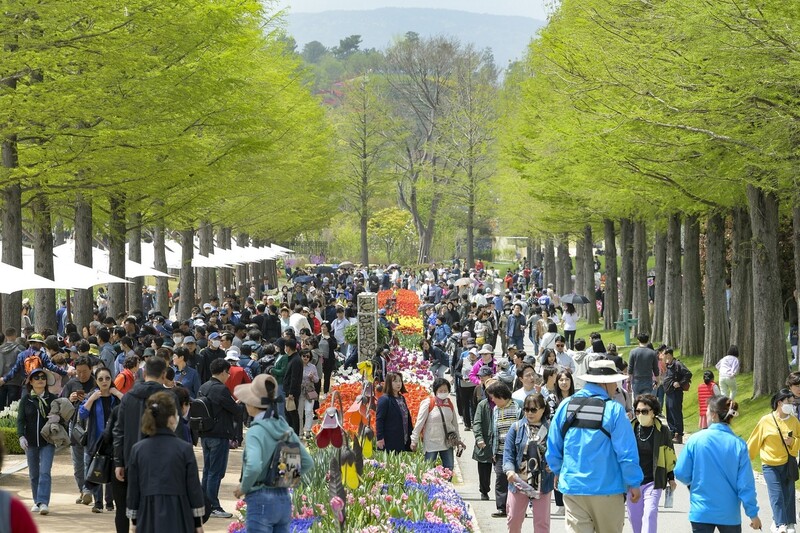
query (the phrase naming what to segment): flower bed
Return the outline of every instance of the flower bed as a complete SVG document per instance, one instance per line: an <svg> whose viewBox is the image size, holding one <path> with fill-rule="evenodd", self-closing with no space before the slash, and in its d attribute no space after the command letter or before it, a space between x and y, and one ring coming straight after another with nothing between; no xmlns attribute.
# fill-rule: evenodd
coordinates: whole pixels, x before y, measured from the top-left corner
<svg viewBox="0 0 800 533"><path fill-rule="evenodd" d="M420 453L388 454L377 451L374 459L365 461L361 485L355 490L346 490L346 531L364 533L399 533L422 531L450 533L474 532L474 522L465 503L450 483L451 472L440 466L434 467ZM336 450L312 450L315 457L315 469L309 474L308 483L292 494L294 513L291 529L294 533L339 531L339 524L331 507L327 483L328 465ZM229 533L245 533L243 519L247 508L241 501L236 508L242 518L229 527Z"/></svg>

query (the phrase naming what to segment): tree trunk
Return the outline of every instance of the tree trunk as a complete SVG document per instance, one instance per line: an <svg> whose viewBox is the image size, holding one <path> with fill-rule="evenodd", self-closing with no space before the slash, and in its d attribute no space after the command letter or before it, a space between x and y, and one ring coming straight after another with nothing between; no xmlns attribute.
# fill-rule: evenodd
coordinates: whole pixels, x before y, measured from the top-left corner
<svg viewBox="0 0 800 533"><path fill-rule="evenodd" d="M702 355L704 337L703 298L701 287L700 258L699 242L700 232L697 216L692 215L686 217L684 224L684 255L681 318L681 337L680 348L682 356Z"/></svg>
<svg viewBox="0 0 800 533"><path fill-rule="evenodd" d="M466 227L466 263L469 265L474 265L474 240L475 210L474 201L468 201Z"/></svg>
<svg viewBox="0 0 800 533"><path fill-rule="evenodd" d="M706 235L705 292L705 329L704 356L703 367L712 367L725 355L729 344L729 328L725 290L725 278L726 274L725 261L725 219L720 215L715 213L710 216L707 223Z"/></svg>
<svg viewBox="0 0 800 533"><path fill-rule="evenodd" d="M231 269L226 267L220 267L218 272L216 290L216 294L222 299L224 299L226 294L229 294L230 280ZM220 226L217 231L217 248L223 250L230 250L230 239L228 229L223 226Z"/></svg>
<svg viewBox="0 0 800 533"><path fill-rule="evenodd" d="M34 252L34 273L49 279L54 280L53 247L53 239L50 206L44 195L38 193L31 202L33 228ZM35 289L35 330L39 332L49 329L56 331L55 306L55 289ZM65 324L71 321L65 318Z"/></svg>
<svg viewBox="0 0 800 533"><path fill-rule="evenodd" d="M22 247L22 223L21 188L19 183L7 185L2 191L3 208L2 215L2 262L19 268L23 268ZM12 327L19 331L21 326L20 313L21 315L22 295L21 291L6 295L2 295L2 304L0 319L3 329ZM12 141L4 140L2 144L2 160L4 168L17 167L16 138Z"/></svg>
<svg viewBox="0 0 800 533"><path fill-rule="evenodd" d="M744 208L735 208L733 214L733 226L731 248L731 298L730 303L731 343L738 347L741 371L746 373L753 372L754 334L754 323L752 269L751 259L752 247L752 235L749 215Z"/></svg>
<svg viewBox="0 0 800 533"><path fill-rule="evenodd" d="M246 263L236 267L236 291L239 296L243 298L246 296L246 290L245 286L248 282L247 278L248 276L248 266ZM247 233L240 233L237 238L237 245L240 247L247 247L251 243Z"/></svg>
<svg viewBox="0 0 800 533"><path fill-rule="evenodd" d="M647 282L647 265L648 253L646 225L643 221L636 221L634 225L633 252L633 306L632 315L638 319L637 329L637 333L641 332L650 333L651 329L651 323L649 311L649 298Z"/></svg>
<svg viewBox="0 0 800 533"><path fill-rule="evenodd" d="M130 213L130 228L128 234L128 259L134 262L142 264L142 252L141 243L142 239L141 214L137 212ZM142 289L145 283L145 278L141 276L130 278L131 283L127 287L128 310L136 310L142 310Z"/></svg>
<svg viewBox="0 0 800 533"><path fill-rule="evenodd" d="M781 295L781 285L778 246L779 204L777 196L748 184L747 194L752 233L752 259L754 316L759 317L759 326L754 329L754 360L753 397L771 394L783 386L788 369Z"/></svg>
<svg viewBox="0 0 800 533"><path fill-rule="evenodd" d="M114 195L109 198L110 216L108 241L109 245L109 273L120 278L125 278L125 250L126 216L123 198ZM108 289L108 297L109 303L108 316L116 318L127 310L125 303L126 287L123 283L110 283Z"/></svg>
<svg viewBox="0 0 800 533"><path fill-rule="evenodd" d="M163 221L159 221L153 230L154 260L154 268L162 272L168 272L165 243L165 230ZM156 306L163 316L169 317L170 304L169 295L169 278L165 277L156 277Z"/></svg>
<svg viewBox="0 0 800 533"><path fill-rule="evenodd" d="M554 283L554 290L560 295L566 294L564 288L566 285L564 278L565 266L564 268L565 257L563 253L563 249L560 242L554 239L553 241L556 252L555 259L555 270L553 278L548 280L548 283Z"/></svg>
<svg viewBox="0 0 800 533"><path fill-rule="evenodd" d="M92 268L93 266L92 241L93 232L92 219L92 207L91 200L78 191L76 195L74 223L74 241L75 245L74 256L75 263ZM93 316L93 289L76 289L74 296L73 314L75 322L79 330L91 323Z"/></svg>
<svg viewBox="0 0 800 533"><path fill-rule="evenodd" d="M432 261L430 256L433 237L433 229L432 225L434 221L432 215L427 226L419 232L420 240L418 251L418 264L428 264Z"/></svg>
<svg viewBox="0 0 800 533"><path fill-rule="evenodd" d="M584 239L580 238L576 240L576 270L575 293L578 294L585 294L586 290L585 283L586 279L585 270L585 264L583 260L585 247ZM581 305L576 308L580 318L585 320L588 318L587 309L588 305ZM568 294L566 291L559 294Z"/></svg>
<svg viewBox="0 0 800 533"><path fill-rule="evenodd" d="M794 294L796 307L794 319L796 324L800 319L800 196L795 195L794 199L793 214L793 239L795 290ZM798 368L800 368L800 361L798 361Z"/></svg>
<svg viewBox="0 0 800 533"><path fill-rule="evenodd" d="M200 302L206 303L210 301L212 294L210 268L201 267L197 269L197 282ZM207 221L202 221L198 230L199 238L199 255L203 257L208 257L212 252L212 225Z"/></svg>
<svg viewBox="0 0 800 533"><path fill-rule="evenodd" d="M651 338L654 341L663 339L666 292L665 277L666 279L666 261L667 237L664 231L657 230L655 234L654 252L655 258L655 280L654 317Z"/></svg>
<svg viewBox="0 0 800 533"><path fill-rule="evenodd" d="M195 294L194 275L194 270L192 266L192 262L194 253L193 249L194 230L190 228L180 232L181 238L182 253L180 279L180 296L178 310L176 314L178 320L183 320L188 319L191 315L191 311L196 302Z"/></svg>
<svg viewBox="0 0 800 533"><path fill-rule="evenodd" d="M569 235L564 233L559 241L559 254L562 255L564 259L562 263L563 273L562 279L564 284L559 294L569 294L575 290L574 284L572 279L573 267L572 259L570 255L569 246Z"/></svg>
<svg viewBox="0 0 800 533"><path fill-rule="evenodd" d="M360 216L360 260L363 265L368 265L369 263L368 229L368 217L366 213Z"/></svg>
<svg viewBox="0 0 800 533"><path fill-rule="evenodd" d="M556 277L558 270L555 257L555 239L549 238L544 240L544 274L542 282L543 286L542 289L546 289L549 284L556 284Z"/></svg>
<svg viewBox="0 0 800 533"><path fill-rule="evenodd" d="M604 329L609 330L615 329L615 322L618 318L619 314L619 303L618 284L617 253L614 221L607 218L604 222L605 256L606 274L604 300Z"/></svg>
<svg viewBox="0 0 800 533"><path fill-rule="evenodd" d="M621 263L620 276L621 308L631 310L633 306L633 292L634 276L633 272L634 268L633 261L633 223L628 219L624 218L620 220L620 233Z"/></svg>
<svg viewBox="0 0 800 533"><path fill-rule="evenodd" d="M596 303L596 292L593 253L593 240L592 227L587 224L584 229L584 258L583 256L585 282L584 283L584 294L589 300L589 304L586 303L588 324L593 325L600 324L599 315Z"/></svg>
<svg viewBox="0 0 800 533"><path fill-rule="evenodd" d="M666 252L665 283L665 303L663 323L663 333L662 340L664 344L675 348L680 342L681 311L682 293L681 260L681 223L679 215L673 213L668 220Z"/></svg>

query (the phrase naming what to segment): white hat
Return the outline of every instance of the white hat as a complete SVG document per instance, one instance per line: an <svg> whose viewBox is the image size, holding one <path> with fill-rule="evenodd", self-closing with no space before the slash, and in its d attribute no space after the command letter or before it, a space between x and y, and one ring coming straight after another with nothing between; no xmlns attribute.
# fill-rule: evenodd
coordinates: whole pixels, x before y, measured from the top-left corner
<svg viewBox="0 0 800 533"><path fill-rule="evenodd" d="M483 344L481 348L478 353L481 354L487 353L492 354L494 354L494 350L490 344Z"/></svg>
<svg viewBox="0 0 800 533"><path fill-rule="evenodd" d="M226 355L225 360L232 361L238 361L240 358L240 351L238 347L234 346L232 346L226 351Z"/></svg>
<svg viewBox="0 0 800 533"><path fill-rule="evenodd" d="M616 367L614 361L605 359L599 359L590 362L587 373L577 376L577 378L586 382L602 384L619 382L625 379L626 376L620 373Z"/></svg>

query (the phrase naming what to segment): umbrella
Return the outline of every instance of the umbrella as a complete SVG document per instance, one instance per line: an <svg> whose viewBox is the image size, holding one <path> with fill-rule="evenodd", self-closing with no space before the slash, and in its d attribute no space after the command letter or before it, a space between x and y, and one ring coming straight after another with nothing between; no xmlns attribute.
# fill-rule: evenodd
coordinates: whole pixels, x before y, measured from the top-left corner
<svg viewBox="0 0 800 533"><path fill-rule="evenodd" d="M454 286L458 287L467 286L471 285L473 281L472 278L466 277L464 277L459 279L454 282Z"/></svg>
<svg viewBox="0 0 800 533"><path fill-rule="evenodd" d="M389 269L400 269L400 266L396 263L392 263L386 268Z"/></svg>
<svg viewBox="0 0 800 533"><path fill-rule="evenodd" d="M293 282L303 284L308 283L315 279L315 276L305 275L303 276L299 276L293 279Z"/></svg>
<svg viewBox="0 0 800 533"><path fill-rule="evenodd" d="M331 274L336 272L336 269L330 266L318 266L315 271L316 274L322 275L327 274Z"/></svg>
<svg viewBox="0 0 800 533"><path fill-rule="evenodd" d="M339 264L339 268L351 268L355 265L351 262L349 261L345 261Z"/></svg>
<svg viewBox="0 0 800 533"><path fill-rule="evenodd" d="M561 303L574 304L572 305L581 304L585 304L590 303L589 299L582 295L572 293L563 296L562 295L560 299Z"/></svg>

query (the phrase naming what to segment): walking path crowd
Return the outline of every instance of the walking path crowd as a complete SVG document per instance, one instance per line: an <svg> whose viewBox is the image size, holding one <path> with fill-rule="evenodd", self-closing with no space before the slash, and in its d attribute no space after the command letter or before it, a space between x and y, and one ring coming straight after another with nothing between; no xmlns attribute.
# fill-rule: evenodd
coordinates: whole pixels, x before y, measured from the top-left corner
<svg viewBox="0 0 800 533"><path fill-rule="evenodd" d="M404 288L418 293L423 324L422 352L434 375L430 399L424 400L414 421L405 401L403 375L386 371L391 351L381 346L373 361L382 394L377 405L376 447L396 454L424 450L425 458L462 471L462 492L476 495L476 512L493 503L490 525L501 518L510 532L522 531L530 511L536 533L564 528L571 532L655 531L666 520L680 530L741 532L741 507L751 528L761 529L759 502L750 459L761 458L774 532L794 532L796 520L794 481L798 479L800 373L792 373L746 442L731 432L730 423L740 412L737 401L738 351L734 345L717 366L721 385L708 370L696 388L701 408L700 430L685 440L682 405L694 377L669 346L653 347L644 332L626 358L599 333L576 339L579 302L542 284L542 271L524 261L503 273L477 262L472 269L455 262L414 271L394 265L369 270L347 265L314 274L301 269L286 272L289 283L277 290L265 282L242 299L230 294L195 307L188 319L159 314L148 290L143 290L142 309L117 317L107 317L100 297L93 322L80 328L72 323L64 305L57 312L58 331L33 332L24 322L21 335L11 326L0 337L0 408L16 404L19 445L24 450L30 479L30 515L18 497L0 499L0 531L54 530L45 517L51 512L52 474L57 448L69 446L77 505L99 514L113 512L116 531L203 531L207 519L230 519L219 492L233 451L243 447L240 482L233 492L247 501L247 532L288 531L292 515L289 491L314 464L305 448L320 401L324 400L339 369L358 366L357 347L348 344L344 329L356 321L355 301L359 293ZM665 510L683 500L677 481L688 487L688 516L664 518ZM383 311L379 320L391 330L395 326Z"/></svg>

